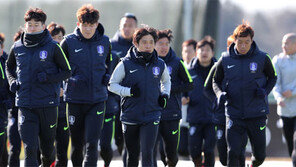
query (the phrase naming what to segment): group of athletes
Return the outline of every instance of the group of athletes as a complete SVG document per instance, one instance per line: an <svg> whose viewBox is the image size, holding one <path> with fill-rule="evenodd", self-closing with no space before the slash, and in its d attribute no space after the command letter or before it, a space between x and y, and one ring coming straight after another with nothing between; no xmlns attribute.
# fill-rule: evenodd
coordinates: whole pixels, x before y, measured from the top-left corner
<svg viewBox="0 0 296 167"><path fill-rule="evenodd" d="M114 138L119 153L122 157L124 166L130 167L138 166L140 154L143 167L157 166L156 160L158 151L164 166L177 166L178 156L191 156L194 166L215 166L214 150L217 143L220 162L226 166L245 166L245 148L249 137L252 148L251 166L261 166L266 156L266 141L265 130L268 111L268 95L275 85L274 94L278 103L278 112L284 123L284 133L288 144L290 156L295 157L293 135L296 128L293 99L296 94L296 84L293 69L293 57L296 52L296 35L291 33L284 36L283 43L283 53L274 57L273 63L268 54L260 50L253 39L254 31L248 23L239 24L227 40L227 51L223 52L218 62L214 57L215 41L212 37L206 36L198 42L192 39L182 42L182 56L177 56L171 46L173 38L171 29L157 30L148 26L138 27L138 20L134 14L126 13L120 20L119 29L111 40L104 33L104 26L99 22L100 12L88 3L77 10L77 26L72 33L66 35L64 27L53 22L46 26L47 16L41 8L31 8L24 14L25 26L15 34L13 45L8 55L3 51L4 35L0 35L1 48L0 65L1 72L0 87L0 164L4 166L20 166L19 158L22 140L25 152L25 166L68 166L67 152L70 138L71 138L71 160L73 166L96 166L99 155L98 146L105 166L109 167L113 156L112 143ZM8 137L10 145L9 155L7 159L6 142Z"/></svg>

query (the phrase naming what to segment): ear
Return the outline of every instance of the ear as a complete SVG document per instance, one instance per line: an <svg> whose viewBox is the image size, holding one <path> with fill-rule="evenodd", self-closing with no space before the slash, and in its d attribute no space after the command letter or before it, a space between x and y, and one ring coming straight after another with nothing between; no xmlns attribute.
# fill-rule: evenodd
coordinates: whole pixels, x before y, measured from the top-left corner
<svg viewBox="0 0 296 167"><path fill-rule="evenodd" d="M119 29L120 30L123 25L122 26L123 19L123 17L120 21L120 23L118 27Z"/></svg>
<svg viewBox="0 0 296 167"><path fill-rule="evenodd" d="M121 28L121 24L118 25L119 31Z"/></svg>
<svg viewBox="0 0 296 167"><path fill-rule="evenodd" d="M45 24L42 25L43 29L44 31L46 27L46 25Z"/></svg>
<svg viewBox="0 0 296 167"><path fill-rule="evenodd" d="M98 21L96 24L96 27L98 27L99 23Z"/></svg>
<svg viewBox="0 0 296 167"><path fill-rule="evenodd" d="M24 24L24 28L26 31L27 26L27 22L25 22Z"/></svg>
<svg viewBox="0 0 296 167"><path fill-rule="evenodd" d="M77 24L77 28L78 27L80 26L80 22L75 23Z"/></svg>
<svg viewBox="0 0 296 167"><path fill-rule="evenodd" d="M236 45L237 45L238 39L236 39L232 42Z"/></svg>
<svg viewBox="0 0 296 167"><path fill-rule="evenodd" d="M137 49L139 45L136 41L132 43L134 44Z"/></svg>

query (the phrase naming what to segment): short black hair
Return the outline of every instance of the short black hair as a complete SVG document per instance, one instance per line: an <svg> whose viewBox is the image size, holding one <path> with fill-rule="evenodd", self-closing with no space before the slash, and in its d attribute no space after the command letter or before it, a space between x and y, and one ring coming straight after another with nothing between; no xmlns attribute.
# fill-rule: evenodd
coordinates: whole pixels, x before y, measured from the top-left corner
<svg viewBox="0 0 296 167"><path fill-rule="evenodd" d="M133 13L125 13L124 17L122 18L129 18L134 19L137 24L138 21L136 17Z"/></svg>
<svg viewBox="0 0 296 167"><path fill-rule="evenodd" d="M155 44L158 39L157 33L156 29L155 29L151 27L143 27L145 28L141 28L137 29L133 35L133 43L139 43L139 42L143 36L150 35L153 37L154 41Z"/></svg>
<svg viewBox="0 0 296 167"><path fill-rule="evenodd" d="M54 36L60 33L61 31L64 37L65 34L65 28L61 25L58 24L54 22L51 22L47 27L48 30L52 37L53 36Z"/></svg>
<svg viewBox="0 0 296 167"><path fill-rule="evenodd" d="M45 22L47 18L47 16L43 10L39 8L31 8L25 13L24 18L25 22L27 22L33 19L33 20L37 21L41 21L43 25L44 23L45 25Z"/></svg>
<svg viewBox="0 0 296 167"><path fill-rule="evenodd" d="M199 48L204 47L202 46L209 45L211 48L213 52L214 50L214 49L216 41L210 36L205 36L204 38L197 43L196 47Z"/></svg>
<svg viewBox="0 0 296 167"><path fill-rule="evenodd" d="M170 43L173 37L172 31L169 29L165 29L167 30L158 30L157 32L158 38L158 40L162 38L167 38Z"/></svg>
<svg viewBox="0 0 296 167"><path fill-rule="evenodd" d="M192 45L194 50L196 50L196 46L197 44L196 40L192 39L191 39L184 41L182 45L182 47L188 46Z"/></svg>

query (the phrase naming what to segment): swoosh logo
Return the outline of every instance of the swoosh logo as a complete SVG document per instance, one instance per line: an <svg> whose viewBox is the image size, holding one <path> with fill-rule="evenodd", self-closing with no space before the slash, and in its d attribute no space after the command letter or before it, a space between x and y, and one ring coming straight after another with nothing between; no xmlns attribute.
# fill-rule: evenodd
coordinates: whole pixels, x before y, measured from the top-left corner
<svg viewBox="0 0 296 167"><path fill-rule="evenodd" d="M196 75L190 77L193 79L197 77L197 75Z"/></svg>
<svg viewBox="0 0 296 167"><path fill-rule="evenodd" d="M134 69L136 70L130 70L130 73L133 73L137 71L139 69Z"/></svg>
<svg viewBox="0 0 296 167"><path fill-rule="evenodd" d="M81 48L79 49L75 49L75 53L79 52L84 49Z"/></svg>
<svg viewBox="0 0 296 167"><path fill-rule="evenodd" d="M18 56L24 55L26 53L18 53Z"/></svg>
<svg viewBox="0 0 296 167"><path fill-rule="evenodd" d="M97 115L101 115L104 111L98 112L100 111L97 111Z"/></svg>
<svg viewBox="0 0 296 167"><path fill-rule="evenodd" d="M158 125L159 123L159 121L157 121L153 123L155 124L153 125Z"/></svg>
<svg viewBox="0 0 296 167"><path fill-rule="evenodd" d="M1 136L6 132L1 132L0 135Z"/></svg>
<svg viewBox="0 0 296 167"><path fill-rule="evenodd" d="M173 131L172 130L172 135L174 135L179 131L177 130Z"/></svg>
<svg viewBox="0 0 296 167"><path fill-rule="evenodd" d="M64 127L64 131L65 131L70 127L66 126L68 127Z"/></svg>
<svg viewBox="0 0 296 167"><path fill-rule="evenodd" d="M229 69L235 66L236 65L228 65L227 68Z"/></svg>
<svg viewBox="0 0 296 167"><path fill-rule="evenodd" d="M114 53L118 56L123 52L120 51L118 52L114 51Z"/></svg>
<svg viewBox="0 0 296 167"><path fill-rule="evenodd" d="M50 128L52 128L56 126L56 123L52 125L50 125Z"/></svg>
<svg viewBox="0 0 296 167"><path fill-rule="evenodd" d="M266 125L262 127L260 127L260 130L264 130L266 127Z"/></svg>
<svg viewBox="0 0 296 167"><path fill-rule="evenodd" d="M107 123L111 121L113 119L111 118L107 118L109 119L105 119L106 124Z"/></svg>

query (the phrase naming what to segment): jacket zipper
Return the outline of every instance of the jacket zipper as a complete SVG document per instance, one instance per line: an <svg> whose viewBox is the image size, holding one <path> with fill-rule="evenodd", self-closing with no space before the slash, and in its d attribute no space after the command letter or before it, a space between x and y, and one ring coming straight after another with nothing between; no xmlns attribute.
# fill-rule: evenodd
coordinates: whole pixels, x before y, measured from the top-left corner
<svg viewBox="0 0 296 167"><path fill-rule="evenodd" d="M32 77L33 79L32 74L33 76L32 71L32 63L33 65L32 60L33 55L34 57L35 49L32 53L32 51L30 51L29 58L29 69L30 79L29 83L30 81L30 84L29 93L30 91L29 96L29 108L33 107L32 106Z"/></svg>
<svg viewBox="0 0 296 167"><path fill-rule="evenodd" d="M146 112L147 108L146 96L147 84L147 66L145 63L145 69L144 67L145 73L145 85L144 89L145 87L144 92L144 103L145 107L144 108L144 118L145 120L145 116L147 111Z"/></svg>
<svg viewBox="0 0 296 167"><path fill-rule="evenodd" d="M242 110L242 118L246 117L245 116L245 112L244 101L244 92L243 85L245 84L242 84L241 90L242 94L241 99L242 104L241 102ZM242 73L241 71L242 77L242 82L244 82L244 74L245 76L244 71L244 62L243 58L239 61L241 61L241 65Z"/></svg>
<svg viewBox="0 0 296 167"><path fill-rule="evenodd" d="M89 55L90 57L88 58L88 62L90 62L90 71L91 69L90 74L91 74L90 77L90 85L89 90L91 94L91 100L89 101L93 102L94 100L94 94L96 94L92 92L94 91L93 84L93 70L94 72L93 68L92 59L93 61L93 56L91 48L91 42L86 43L88 44L89 50Z"/></svg>

